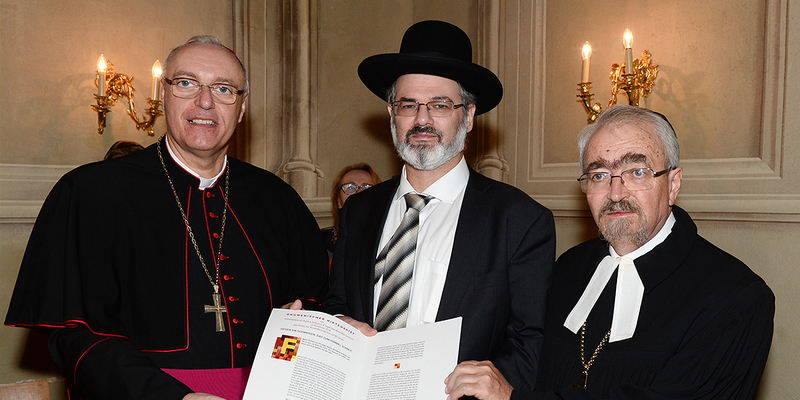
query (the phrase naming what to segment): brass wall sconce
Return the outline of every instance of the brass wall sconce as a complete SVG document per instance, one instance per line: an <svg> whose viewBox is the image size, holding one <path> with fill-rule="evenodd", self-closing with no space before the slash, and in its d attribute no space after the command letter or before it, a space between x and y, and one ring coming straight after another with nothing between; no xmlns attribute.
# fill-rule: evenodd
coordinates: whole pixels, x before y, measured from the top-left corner
<svg viewBox="0 0 800 400"><path fill-rule="evenodd" d="M658 71L658 65L651 65L651 55L647 50L643 51L640 59L634 60L632 54L632 33L626 29L623 42L625 49L625 63L621 65L613 63L611 67L610 79L612 83L610 99L607 108L617 104L617 96L620 90L624 91L627 96L629 105L638 106L640 99L648 96L653 88ZM591 47L587 41L582 50L582 82L578 84L579 97L587 114L587 123L593 123L602 112L602 107L600 103L590 104L595 94L591 93L591 82L589 78L589 71L591 55Z"/></svg>
<svg viewBox="0 0 800 400"><path fill-rule="evenodd" d="M160 108L161 104L160 95L160 78L162 71L160 63L157 59L153 66L153 76L152 97L147 100L149 105L144 120L140 121L134 104L133 97L135 89L132 83L134 78L115 72L113 64L106 60L102 54L99 59L95 84L98 88L98 93L94 96L97 103L91 106L98 114L98 134L102 134L106 125L106 115L116 103L121 96L128 99L128 114L135 123L137 130L145 130L149 136L154 136L153 127L158 116L164 115Z"/></svg>

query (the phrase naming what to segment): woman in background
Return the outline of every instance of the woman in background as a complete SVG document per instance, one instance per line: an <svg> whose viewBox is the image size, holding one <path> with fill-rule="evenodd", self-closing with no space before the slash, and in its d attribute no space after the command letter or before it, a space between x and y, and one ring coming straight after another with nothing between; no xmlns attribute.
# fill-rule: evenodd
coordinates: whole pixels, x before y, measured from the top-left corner
<svg viewBox="0 0 800 400"><path fill-rule="evenodd" d="M349 196L371 187L380 182L380 178L368 164L364 163L358 163L344 168L339 172L333 183L331 195L332 206L333 226L322 229L330 261L336 241L339 227L339 212L342 207Z"/></svg>
<svg viewBox="0 0 800 400"><path fill-rule="evenodd" d="M136 142L120 140L114 143L109 149L104 157L104 160L108 160L130 154L145 148L142 145Z"/></svg>

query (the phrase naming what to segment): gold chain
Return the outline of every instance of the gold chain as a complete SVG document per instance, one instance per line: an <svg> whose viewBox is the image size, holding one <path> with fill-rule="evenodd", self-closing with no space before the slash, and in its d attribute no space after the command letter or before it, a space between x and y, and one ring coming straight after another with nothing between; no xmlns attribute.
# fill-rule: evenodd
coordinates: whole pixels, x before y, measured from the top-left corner
<svg viewBox="0 0 800 400"><path fill-rule="evenodd" d="M583 369L582 373L581 380L579 387L587 388L588 375L588 371L603 347L608 341L610 336L611 330L609 330L596 348L594 352L588 362L588 364L585 360L585 332L586 322L584 322L581 328L581 362Z"/></svg>
<svg viewBox="0 0 800 400"><path fill-rule="evenodd" d="M200 251L186 214L178 196L163 159L160 142L163 137L157 141L157 150L160 161L169 182L192 243L204 270L208 278L214 289L215 293L219 293L219 267L222 255L221 251L224 235L228 202L229 185L230 181L229 174L230 169L228 165L226 169L226 183L224 197L224 207L221 226L216 267L216 280L212 277L204 261L204 259Z"/></svg>

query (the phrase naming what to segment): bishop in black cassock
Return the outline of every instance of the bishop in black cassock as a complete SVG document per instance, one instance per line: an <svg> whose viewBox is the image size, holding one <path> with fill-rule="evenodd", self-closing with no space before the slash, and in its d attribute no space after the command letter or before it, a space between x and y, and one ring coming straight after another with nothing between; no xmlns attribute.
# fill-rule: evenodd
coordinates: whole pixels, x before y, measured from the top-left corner
<svg viewBox="0 0 800 400"><path fill-rule="evenodd" d="M324 295L327 285L327 259L318 226L299 195L287 184L269 172L228 157L230 187L219 274L222 311L211 309L213 288L197 256L154 144L132 155L82 166L66 174L55 186L44 203L29 240L5 323L13 326L49 328L49 344L53 358L70 383L86 398L142 398L179 399L192 390L169 374L191 381L196 370L212 369L231 374L218 377L219 385L241 384L253 359L264 327L272 309L300 298L306 308L314 308ZM210 274L214 277L225 201L226 174L206 190L198 190L199 180L175 163L161 139L161 150L165 164L187 216ZM221 318L225 331L216 332L217 317Z"/></svg>

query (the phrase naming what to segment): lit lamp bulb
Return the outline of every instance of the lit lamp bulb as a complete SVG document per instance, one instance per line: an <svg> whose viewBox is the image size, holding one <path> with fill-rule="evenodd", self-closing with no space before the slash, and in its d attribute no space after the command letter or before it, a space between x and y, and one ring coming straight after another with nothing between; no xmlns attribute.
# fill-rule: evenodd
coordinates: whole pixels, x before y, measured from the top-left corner
<svg viewBox="0 0 800 400"><path fill-rule="evenodd" d="M106 61L103 54L101 54L98 60L97 68L98 74L98 95L102 97L105 95L105 75L107 67Z"/></svg>
<svg viewBox="0 0 800 400"><path fill-rule="evenodd" d="M632 34L629 29L626 29L625 33L623 37L623 44L625 49L626 71L627 74L633 74L633 66L632 45L633 39Z"/></svg>
<svg viewBox="0 0 800 400"><path fill-rule="evenodd" d="M160 61L156 60L152 68L153 81L152 90L152 94L151 98L155 101L160 101L160 77L162 74L162 67Z"/></svg>
<svg viewBox="0 0 800 400"><path fill-rule="evenodd" d="M591 47L588 41L583 45L581 54L582 56L582 78L581 82L586 83L584 82L589 82L590 72Z"/></svg>

